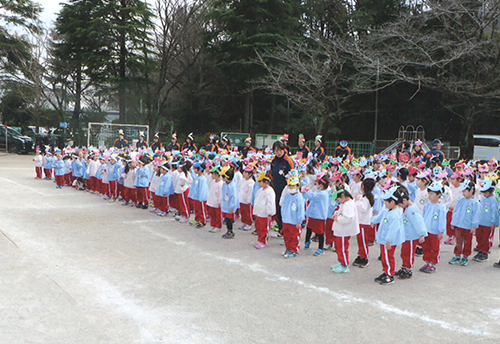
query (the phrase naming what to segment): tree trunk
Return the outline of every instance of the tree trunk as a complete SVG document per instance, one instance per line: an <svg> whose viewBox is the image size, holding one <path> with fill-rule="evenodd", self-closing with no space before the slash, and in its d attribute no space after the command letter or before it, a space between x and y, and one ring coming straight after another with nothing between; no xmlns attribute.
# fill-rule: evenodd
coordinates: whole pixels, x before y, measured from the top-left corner
<svg viewBox="0 0 500 344"><path fill-rule="evenodd" d="M248 133L250 128L249 129L250 116L251 98L251 94L252 93L248 92L244 94L244 111L243 128L243 132L244 132Z"/></svg>
<svg viewBox="0 0 500 344"><path fill-rule="evenodd" d="M274 95L272 95L271 102L271 107L270 111L271 111L269 120L270 122L269 127L269 131L270 133L274 133L274 129L275 113L275 108L276 96ZM283 128L280 129L283 130Z"/></svg>
<svg viewBox="0 0 500 344"><path fill-rule="evenodd" d="M77 68L76 72L75 99L75 103L71 123L71 127L73 134L74 138L74 142L79 146L81 146L80 124L79 120L81 109L81 104L82 82L82 75L81 64Z"/></svg>
<svg viewBox="0 0 500 344"><path fill-rule="evenodd" d="M474 151L474 142L473 133L475 121L474 122L475 116L475 110L474 105L470 105L467 109L462 120L462 143L460 149L460 159L472 159Z"/></svg>
<svg viewBox="0 0 500 344"><path fill-rule="evenodd" d="M126 14L124 13L120 13L120 20L122 27L120 30L119 45L120 43L119 69L119 87L118 91L119 103L119 115L120 123L127 123L126 112L126 89L125 85L126 71L126 60L127 56L126 37L126 33L124 28L125 24L124 16L125 18ZM126 7L126 3L122 0L122 7L125 8Z"/></svg>

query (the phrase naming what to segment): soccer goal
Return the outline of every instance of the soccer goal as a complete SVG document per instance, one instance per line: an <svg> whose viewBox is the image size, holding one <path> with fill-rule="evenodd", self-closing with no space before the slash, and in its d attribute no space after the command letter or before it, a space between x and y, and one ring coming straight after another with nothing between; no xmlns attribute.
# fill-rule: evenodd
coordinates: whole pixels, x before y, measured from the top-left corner
<svg viewBox="0 0 500 344"><path fill-rule="evenodd" d="M145 140L149 142L149 126L145 125L116 124L106 123L89 123L88 126L87 147L91 146L100 148L105 146L106 148L112 147L115 141L118 137L119 130L122 129L125 135L125 139L133 146L139 139L140 131L144 132L145 136Z"/></svg>

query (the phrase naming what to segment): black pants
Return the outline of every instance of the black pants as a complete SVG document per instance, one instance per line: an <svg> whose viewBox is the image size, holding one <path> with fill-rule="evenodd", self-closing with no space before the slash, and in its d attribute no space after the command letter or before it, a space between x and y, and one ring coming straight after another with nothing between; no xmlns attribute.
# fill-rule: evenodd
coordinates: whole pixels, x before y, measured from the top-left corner
<svg viewBox="0 0 500 344"><path fill-rule="evenodd" d="M316 234L316 235L318 239L318 248L322 250L323 250L324 246L324 234ZM311 238L312 234L312 229L308 228L307 227L305 242L309 242Z"/></svg>

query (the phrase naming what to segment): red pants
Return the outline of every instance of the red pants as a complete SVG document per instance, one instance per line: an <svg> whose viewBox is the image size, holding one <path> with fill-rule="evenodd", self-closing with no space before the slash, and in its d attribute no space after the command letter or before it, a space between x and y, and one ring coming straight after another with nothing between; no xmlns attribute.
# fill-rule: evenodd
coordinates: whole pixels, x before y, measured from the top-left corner
<svg viewBox="0 0 500 344"><path fill-rule="evenodd" d="M180 210L181 216L186 218L190 216L189 200L188 197L189 192L189 188L184 191L184 192L180 194L176 194L179 208L178 207L179 212Z"/></svg>
<svg viewBox="0 0 500 344"><path fill-rule="evenodd" d="M487 253L488 254L490 250L491 246L490 245L490 237L492 238L494 234L494 228L492 231L491 227L479 225L476 231L476 234L477 248L479 252Z"/></svg>
<svg viewBox="0 0 500 344"><path fill-rule="evenodd" d="M376 240L376 231L378 231L378 229L379 225L377 224L373 227L370 226L370 228L367 233L367 240L370 242L375 242Z"/></svg>
<svg viewBox="0 0 500 344"><path fill-rule="evenodd" d="M360 233L357 234L358 250L358 254L361 258L366 259L368 259L369 252L368 239L368 235L371 229L372 229L371 225L361 225L360 223Z"/></svg>
<svg viewBox="0 0 500 344"><path fill-rule="evenodd" d="M103 194L104 194L108 197L110 197L110 190L109 183L104 183L103 181L102 186L102 188L101 189Z"/></svg>
<svg viewBox="0 0 500 344"><path fill-rule="evenodd" d="M173 194L169 196L169 201L170 207L177 210L179 209L177 199L177 194Z"/></svg>
<svg viewBox="0 0 500 344"><path fill-rule="evenodd" d="M325 230L326 220L313 219L313 218L308 217L307 220L307 228L309 228L311 229L313 233L320 234L324 234Z"/></svg>
<svg viewBox="0 0 500 344"><path fill-rule="evenodd" d="M158 196L158 203L157 207L160 211L167 212L169 211L169 197L164 197ZM155 205L156 207L156 202Z"/></svg>
<svg viewBox="0 0 500 344"><path fill-rule="evenodd" d="M423 254L423 259L425 262L429 262L435 265L439 262L440 258L440 250L441 242L438 238L438 235L428 233L428 235L425 239L424 243L422 244Z"/></svg>
<svg viewBox="0 0 500 344"><path fill-rule="evenodd" d="M90 177L88 181L87 182L88 189L92 191L96 191L97 187L97 178L95 177Z"/></svg>
<svg viewBox="0 0 500 344"><path fill-rule="evenodd" d="M406 241L402 244L401 251L402 267L409 269L411 269L414 267L416 250L418 243L418 239L414 240L410 240Z"/></svg>
<svg viewBox="0 0 500 344"><path fill-rule="evenodd" d="M300 249L300 240L302 228L300 225L298 230L295 224L291 224L283 223L283 235L285 243L286 249L287 250L292 251L296 254Z"/></svg>
<svg viewBox="0 0 500 344"><path fill-rule="evenodd" d="M198 200L193 200L194 205L195 221L197 221L199 223L206 224L206 219L207 215L206 210L206 202L196 201Z"/></svg>
<svg viewBox="0 0 500 344"><path fill-rule="evenodd" d="M46 178L51 179L52 175L52 169L44 169L46 168L43 169L45 174Z"/></svg>
<svg viewBox="0 0 500 344"><path fill-rule="evenodd" d="M64 175L55 175L55 178L57 186L64 186Z"/></svg>
<svg viewBox="0 0 500 344"><path fill-rule="evenodd" d="M473 236L471 230L456 227L455 230L456 240L456 244L454 250L454 254L457 256L463 255L464 257L468 257L471 255L472 251L472 240Z"/></svg>
<svg viewBox="0 0 500 344"><path fill-rule="evenodd" d="M43 178L42 177L42 174L43 168L41 167L35 167L36 174L36 178L39 179Z"/></svg>
<svg viewBox="0 0 500 344"><path fill-rule="evenodd" d="M255 221L255 226L258 237L258 242L262 243L267 245L270 225L270 221L269 217L264 217L266 218L256 216Z"/></svg>
<svg viewBox="0 0 500 344"><path fill-rule="evenodd" d="M96 182L96 191L97 193L101 194L103 193L102 190L103 186L102 179L97 179Z"/></svg>
<svg viewBox="0 0 500 344"><path fill-rule="evenodd" d="M350 236L345 237L341 237L335 236L335 249L338 257L338 261L344 266L348 266L349 264L349 244Z"/></svg>
<svg viewBox="0 0 500 344"><path fill-rule="evenodd" d="M332 245L333 247L334 241L333 226L334 220L333 222L333 218L327 218L325 226L325 244L328 245Z"/></svg>
<svg viewBox="0 0 500 344"><path fill-rule="evenodd" d="M120 197L124 197L124 185L119 183L118 184L118 196Z"/></svg>
<svg viewBox="0 0 500 344"><path fill-rule="evenodd" d="M229 219L234 222L235 220L235 214L233 213L228 213L222 212L222 217L225 219Z"/></svg>
<svg viewBox="0 0 500 344"><path fill-rule="evenodd" d="M250 204L240 203L241 222L246 225L247 225L251 226L253 222L252 219L252 205Z"/></svg>
<svg viewBox="0 0 500 344"><path fill-rule="evenodd" d="M222 217L221 208L216 208L208 206L207 207L209 216L210 216L211 223L210 223L212 227L219 228L219 230L222 226Z"/></svg>
<svg viewBox="0 0 500 344"><path fill-rule="evenodd" d="M389 250L384 246L386 245L380 245L381 253L381 257L383 269L383 272L388 276L394 276L396 267L395 264L395 252L396 246L391 246L391 249Z"/></svg>
<svg viewBox="0 0 500 344"><path fill-rule="evenodd" d="M452 228L451 224L452 216L453 212L452 211L448 211L447 213L446 220L446 233L448 237L453 237L455 236L455 232Z"/></svg>
<svg viewBox="0 0 500 344"><path fill-rule="evenodd" d="M118 196L118 181L116 180L114 181L109 181L109 197L113 198L117 198Z"/></svg>
<svg viewBox="0 0 500 344"><path fill-rule="evenodd" d="M65 174L65 183L67 186L71 186L72 184L71 178L71 174L70 173L66 173L68 174Z"/></svg>
<svg viewBox="0 0 500 344"><path fill-rule="evenodd" d="M161 209L159 208L160 200L160 196L157 196L156 193L152 193L153 206L158 209Z"/></svg>
<svg viewBox="0 0 500 344"><path fill-rule="evenodd" d="M137 201L136 193L136 189L135 188L131 188L125 187L124 190L124 194L125 202L127 202L127 203L131 201L134 203L138 202Z"/></svg>
<svg viewBox="0 0 500 344"><path fill-rule="evenodd" d="M147 194L147 187L136 187L137 198L137 202L140 203L145 204L147 205L149 201Z"/></svg>

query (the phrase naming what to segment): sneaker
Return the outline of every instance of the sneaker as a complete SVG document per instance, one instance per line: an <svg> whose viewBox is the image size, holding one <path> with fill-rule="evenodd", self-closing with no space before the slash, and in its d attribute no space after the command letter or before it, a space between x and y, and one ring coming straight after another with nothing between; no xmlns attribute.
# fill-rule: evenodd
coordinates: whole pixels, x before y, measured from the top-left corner
<svg viewBox="0 0 500 344"><path fill-rule="evenodd" d="M500 268L500 260L499 262L495 262L493 265L494 267L499 268Z"/></svg>
<svg viewBox="0 0 500 344"><path fill-rule="evenodd" d="M379 283L382 285L389 285L394 283L394 277L390 276L386 276L382 278Z"/></svg>
<svg viewBox="0 0 500 344"><path fill-rule="evenodd" d="M316 234L312 236L311 241L314 242L318 242L318 238Z"/></svg>
<svg viewBox="0 0 500 344"><path fill-rule="evenodd" d="M252 234L254 235L258 235L256 230L252 231Z"/></svg>
<svg viewBox="0 0 500 344"><path fill-rule="evenodd" d="M479 252L478 248L476 247L474 247L473 251L475 252Z"/></svg>
<svg viewBox="0 0 500 344"><path fill-rule="evenodd" d="M399 269L395 274L395 276L399 276L404 272L405 268L404 269L403 267Z"/></svg>
<svg viewBox="0 0 500 344"><path fill-rule="evenodd" d="M196 228L203 228L207 225L203 223L202 223L198 223L196 226Z"/></svg>
<svg viewBox="0 0 500 344"><path fill-rule="evenodd" d="M143 204L142 203L138 203L134 206L137 208L142 208L143 206Z"/></svg>
<svg viewBox="0 0 500 344"><path fill-rule="evenodd" d="M358 267L363 268L367 267L369 264L369 260L365 258L362 258L360 264L359 263Z"/></svg>
<svg viewBox="0 0 500 344"><path fill-rule="evenodd" d="M430 263L428 263L424 268L423 266L423 269L421 269L419 270L425 273L434 273L436 270L436 266L434 264Z"/></svg>
<svg viewBox="0 0 500 344"><path fill-rule="evenodd" d="M120 205L125 206L126 206L130 203L127 202L124 202Z"/></svg>
<svg viewBox="0 0 500 344"><path fill-rule="evenodd" d="M159 210L157 208L154 208L150 209L150 212L156 212Z"/></svg>
<svg viewBox="0 0 500 344"><path fill-rule="evenodd" d="M360 256L356 256L358 257L353 261L352 265L355 266L359 266L359 265L361 262L362 258Z"/></svg>
<svg viewBox="0 0 500 344"><path fill-rule="evenodd" d="M289 252L285 254L282 256L286 259L296 257L298 256L298 254L292 251L287 251Z"/></svg>
<svg viewBox="0 0 500 344"><path fill-rule="evenodd" d="M419 271L424 272L425 269L427 269L430 263L427 263L426 261L425 265L420 268Z"/></svg>
<svg viewBox="0 0 500 344"><path fill-rule="evenodd" d="M344 266L340 264L341 265L337 265L331 269L335 273L349 273L350 271L348 266Z"/></svg>
<svg viewBox="0 0 500 344"><path fill-rule="evenodd" d="M325 245L323 250L325 251L330 250L332 249L332 245L328 244Z"/></svg>
<svg viewBox="0 0 500 344"><path fill-rule="evenodd" d="M234 232L227 232L221 236L223 237L221 238L226 239L233 239L235 235Z"/></svg>
<svg viewBox="0 0 500 344"><path fill-rule="evenodd" d="M319 256L324 254L324 250L323 249L319 249L318 247L317 251L312 255L315 256Z"/></svg>
<svg viewBox="0 0 500 344"><path fill-rule="evenodd" d="M379 283L384 279L387 277L389 277L384 273L382 273L382 274L375 278L374 280L375 282L379 282Z"/></svg>
<svg viewBox="0 0 500 344"><path fill-rule="evenodd" d="M174 217L176 221L180 221L181 220L181 216L177 215Z"/></svg>
<svg viewBox="0 0 500 344"><path fill-rule="evenodd" d="M135 202L134 204L133 202L129 205L132 207L136 207L137 206Z"/></svg>
<svg viewBox="0 0 500 344"><path fill-rule="evenodd" d="M256 242L254 245L255 248L257 249L261 249L266 247L266 245L260 242Z"/></svg>
<svg viewBox="0 0 500 344"><path fill-rule="evenodd" d="M340 268L338 267L343 265L339 262L337 262L337 264L333 266L331 266L332 271L335 271L333 270Z"/></svg>
<svg viewBox="0 0 500 344"><path fill-rule="evenodd" d="M188 223L192 226L195 226L199 223L195 220Z"/></svg>
<svg viewBox="0 0 500 344"><path fill-rule="evenodd" d="M460 265L463 266L467 266L468 264L468 257L463 257L462 259L461 257Z"/></svg>
<svg viewBox="0 0 500 344"><path fill-rule="evenodd" d="M304 245L304 250L308 250L310 247L310 242L305 242Z"/></svg>
<svg viewBox="0 0 500 344"><path fill-rule="evenodd" d="M182 218L178 221L181 223L185 223L189 222L189 218L185 217Z"/></svg>
<svg viewBox="0 0 500 344"><path fill-rule="evenodd" d="M368 246L373 246L375 244L374 241L368 241Z"/></svg>
<svg viewBox="0 0 500 344"><path fill-rule="evenodd" d="M449 262L449 264L454 265L459 265L461 262L461 258L460 256L456 256L452 258Z"/></svg>
<svg viewBox="0 0 500 344"><path fill-rule="evenodd" d="M163 217L169 216L168 215L168 213L166 212L160 211L162 212L158 212L157 215Z"/></svg>
<svg viewBox="0 0 500 344"><path fill-rule="evenodd" d="M473 259L474 261L479 262L483 262L488 260L488 254L483 252L479 252Z"/></svg>
<svg viewBox="0 0 500 344"><path fill-rule="evenodd" d="M103 197L104 200L110 200L111 198L107 196Z"/></svg>
<svg viewBox="0 0 500 344"><path fill-rule="evenodd" d="M273 224L275 225L271 226L271 229L277 232L279 231L279 228L277 224Z"/></svg>
<svg viewBox="0 0 500 344"><path fill-rule="evenodd" d="M415 256L419 257L422 256L423 256L423 251L422 247L417 247L416 250Z"/></svg>
<svg viewBox="0 0 500 344"><path fill-rule="evenodd" d="M242 229L244 231L250 231L252 229L251 225L244 225Z"/></svg>
<svg viewBox="0 0 500 344"><path fill-rule="evenodd" d="M239 230L243 230L243 229L245 226L245 224L243 224L238 227Z"/></svg>
<svg viewBox="0 0 500 344"><path fill-rule="evenodd" d="M212 227L209 231L209 232L214 233L218 232L219 230L220 232L220 228Z"/></svg>
<svg viewBox="0 0 500 344"><path fill-rule="evenodd" d="M144 204L142 207L142 209L148 209L148 204Z"/></svg>
<svg viewBox="0 0 500 344"><path fill-rule="evenodd" d="M456 244L456 240L455 237L449 237L445 242L444 240L444 244L450 245L454 245Z"/></svg>
<svg viewBox="0 0 500 344"><path fill-rule="evenodd" d="M397 277L400 279L410 279L412 276L412 271L411 269L403 268L401 274Z"/></svg>

